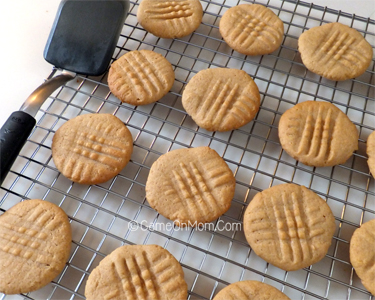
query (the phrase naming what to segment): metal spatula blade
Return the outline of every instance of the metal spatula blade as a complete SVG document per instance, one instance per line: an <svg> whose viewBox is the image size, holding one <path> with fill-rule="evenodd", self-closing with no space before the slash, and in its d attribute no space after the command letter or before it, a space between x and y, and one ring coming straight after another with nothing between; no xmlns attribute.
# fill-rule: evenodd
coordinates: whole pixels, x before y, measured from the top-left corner
<svg viewBox="0 0 375 300"><path fill-rule="evenodd" d="M119 38L129 7L129 0L61 0L44 52L44 58L56 67L68 71L50 79L37 88L27 99L19 111L13 113L4 124L0 130L0 185L2 183L27 139L36 122L34 118L38 110L51 93L59 87L75 77L76 73L86 75L99 76L106 71Z"/></svg>
<svg viewBox="0 0 375 300"><path fill-rule="evenodd" d="M122 28L124 23L126 14L129 5L127 1L122 1L108 0L104 1L92 0L63 0L60 5L44 51L44 58L50 63L59 68L86 75L92 75L97 76L103 74L106 70L113 54Z"/></svg>

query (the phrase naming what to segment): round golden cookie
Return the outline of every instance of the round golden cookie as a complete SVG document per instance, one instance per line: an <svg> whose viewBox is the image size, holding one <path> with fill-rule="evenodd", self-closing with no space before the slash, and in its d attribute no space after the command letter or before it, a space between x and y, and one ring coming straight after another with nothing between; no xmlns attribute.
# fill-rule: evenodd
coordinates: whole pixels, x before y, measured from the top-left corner
<svg viewBox="0 0 375 300"><path fill-rule="evenodd" d="M282 184L267 189L258 194L252 199L245 212L243 221L245 237L256 254L273 265L287 271L291 271L301 269L319 261L325 256L330 246L335 229L335 219L327 203L316 194L305 187L294 184Z"/></svg>
<svg viewBox="0 0 375 300"><path fill-rule="evenodd" d="M78 116L68 121L59 128L54 135L52 143L52 154L53 160L57 168L64 176L73 181L83 184L96 184L105 182L117 175L126 165L129 161L133 150L133 141L131 133L121 120L110 114L87 114Z"/></svg>
<svg viewBox="0 0 375 300"><path fill-rule="evenodd" d="M368 157L368 162L367 160L368 166L373 177L375 177L375 131L373 131L369 136L367 140L366 150Z"/></svg>
<svg viewBox="0 0 375 300"><path fill-rule="evenodd" d="M0 216L0 293L10 294L27 293L41 288L53 280L63 269L69 257L72 237L71 228L68 217L63 210L54 204L46 201L34 199L36 200L26 200L17 204Z"/></svg>
<svg viewBox="0 0 375 300"><path fill-rule="evenodd" d="M280 47L284 34L284 27L283 23L278 16L273 13L270 9L262 5L256 4L240 4L242 5L235 6L227 10L222 17L219 24L219 30L226 43L233 49L245 55L261 55L271 53Z"/></svg>
<svg viewBox="0 0 375 300"><path fill-rule="evenodd" d="M172 66L166 58L160 54L149 50L134 50L125 54L118 59L111 65L108 76L108 84L111 91L120 101L136 106L149 104L157 101L167 94L173 85L175 76Z"/></svg>
<svg viewBox="0 0 375 300"><path fill-rule="evenodd" d="M182 227L187 226L199 226L204 223L210 222L216 219L227 211L231 204L235 189L235 179L232 172L222 158L213 150L208 147L198 147L196 148L182 149L174 150L159 157L152 165L146 184L146 197L151 207L167 218L173 221L177 225Z"/></svg>
<svg viewBox="0 0 375 300"><path fill-rule="evenodd" d="M183 37L190 34L198 28L202 20L203 12L202 6L199 0L176 0L172 1L158 0L142 0L137 11L137 17L138 21L143 28L154 35L158 37L171 39Z"/></svg>
<svg viewBox="0 0 375 300"><path fill-rule="evenodd" d="M214 300L268 300L291 300L286 295L274 287L265 283L260 282L256 281L248 280L234 283L229 285L220 291L213 299Z"/></svg>
<svg viewBox="0 0 375 300"><path fill-rule="evenodd" d="M248 123L255 117L260 105L260 94L257 86L251 77L243 70L224 68L216 68L214 69L206 69L199 72L189 81L184 90L182 96L182 105L186 111L199 126L207 130L214 131L228 131L236 129Z"/></svg>
<svg viewBox="0 0 375 300"><path fill-rule="evenodd" d="M307 69L325 78L337 81L345 80L356 77L364 73L369 66L373 56L373 51L371 46L358 31L343 24L335 22L312 28L301 34L298 40L298 49L301 55L302 60Z"/></svg>
<svg viewBox="0 0 375 300"><path fill-rule="evenodd" d="M187 298L187 285L184 279L184 274L181 266L177 260L165 249L157 245L136 245L132 246L126 245L116 249L102 260L96 268L90 274L85 287L85 295L87 300L108 299L116 299L120 300L133 299L172 299L181 300Z"/></svg>
<svg viewBox="0 0 375 300"><path fill-rule="evenodd" d="M361 227L355 230L351 239L350 244L350 261L362 283L365 287L371 294L375 296L375 218L365 223L363 223Z"/></svg>
<svg viewBox="0 0 375 300"><path fill-rule="evenodd" d="M278 131L280 142L282 147L290 156L306 165L320 167L332 166L344 163L358 148L358 132L356 127L344 113L334 105L328 102L312 101L307 101L298 104L286 111L281 117L279 123Z"/></svg>

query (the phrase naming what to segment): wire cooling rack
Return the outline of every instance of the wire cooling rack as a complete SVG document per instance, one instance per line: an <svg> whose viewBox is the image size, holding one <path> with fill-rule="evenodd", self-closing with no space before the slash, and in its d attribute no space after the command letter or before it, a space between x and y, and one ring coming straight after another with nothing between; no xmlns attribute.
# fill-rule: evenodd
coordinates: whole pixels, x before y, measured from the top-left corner
<svg viewBox="0 0 375 300"><path fill-rule="evenodd" d="M281 48L267 56L246 57L232 50L221 38L218 28L220 17L230 7L238 5L239 1L201 0L205 11L202 24L193 34L181 39L169 40L157 38L138 25L136 15L139 2L131 2L131 9L113 58L135 49L151 49L164 55L173 65L176 77L173 88L163 99L151 105L136 107L121 103L110 93L105 76L93 78L79 77L54 93L45 103L37 116L37 125L1 188L0 214L23 199L38 198L55 203L64 209L70 218L73 232L72 250L69 260L61 274L51 283L40 290L23 295L7 296L0 294L0 299L83 299L86 280L91 271L108 254L123 244L158 244L169 250L181 263L188 285L189 299L211 299L226 285L241 280L259 280L274 286L293 299L371 299L371 295L365 290L349 262L349 242L353 231L363 223L375 217L374 179L369 174L365 149L367 136L374 130L375 112L374 89L374 61L363 76L339 83L324 79L306 70L297 51L297 41L300 34L311 27L337 21L357 29L375 47L375 21L299 1L284 0L254 1L272 9L284 21L285 35ZM329 252L322 261L300 271L286 272L268 264L257 256L247 244L241 226L227 226L231 224L240 224L246 206L255 194L271 186L291 181L306 186L326 200L336 218L336 230ZM190 228L180 229L151 209L145 198L145 184L151 164L161 155L173 149L209 145L223 157L236 176L236 191L230 210L205 230ZM134 152L130 162L120 174L104 184L89 186L73 183L60 174L53 163L50 146L54 132L66 121L80 114L95 113L113 113L126 123L134 138ZM331 101L348 115L360 131L359 150L343 165L324 168L308 167L295 161L282 150L277 133L279 118L283 112L297 103L307 100ZM206 131L198 127L184 111L181 104L181 93L186 83L201 69L223 67L243 69L253 77L261 92L261 108L254 121L237 130L223 133ZM59 71L54 69L50 77Z"/></svg>

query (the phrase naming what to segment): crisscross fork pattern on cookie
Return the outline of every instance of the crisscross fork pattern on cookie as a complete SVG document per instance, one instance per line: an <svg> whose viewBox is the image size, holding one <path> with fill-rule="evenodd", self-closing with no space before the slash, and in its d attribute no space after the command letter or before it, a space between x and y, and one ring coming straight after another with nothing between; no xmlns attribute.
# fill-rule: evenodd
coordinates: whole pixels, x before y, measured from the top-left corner
<svg viewBox="0 0 375 300"><path fill-rule="evenodd" d="M174 280L174 273L168 271L173 267L169 262L169 258L162 255L150 258L144 251L139 255L134 255L129 258L116 261L111 264L112 271L115 277L120 284L113 287L110 292L105 295L106 300L123 298L125 296L126 299L162 299L164 294L168 294L179 288L179 287Z"/></svg>
<svg viewBox="0 0 375 300"><path fill-rule="evenodd" d="M190 1L162 1L154 4L152 3L149 7L145 12L149 14L151 19L171 20L176 19L192 17L193 11L190 6Z"/></svg>
<svg viewBox="0 0 375 300"><path fill-rule="evenodd" d="M215 167L211 170L207 170L211 183L208 184L195 164L191 162L188 167L184 163L180 163L180 170L173 170L171 180L163 184L167 188L165 192L166 196L174 195L181 206L187 208L188 214L196 218L203 216L209 211L215 214L218 213L219 205L212 193L212 189L216 188L226 183L230 178L230 174L221 168L219 167Z"/></svg>
<svg viewBox="0 0 375 300"><path fill-rule="evenodd" d="M40 205L38 205L29 210L27 218L23 222L22 227L15 223L10 224L6 222L1 222L0 227L3 227L5 233L0 234L0 239L7 241L3 247L0 247L0 251L40 264L47 265L54 265L53 258L49 252L43 251L47 243L46 239L49 235L49 231L53 231L63 223L54 221L49 212L41 208Z"/></svg>
<svg viewBox="0 0 375 300"><path fill-rule="evenodd" d="M255 12L251 15L241 11L235 11L233 21L234 19L235 23L230 31L228 35L234 40L232 41L239 40L243 47L249 47L256 39L261 40L264 44L272 43L280 37L281 33L276 30L267 23L271 20L271 16L264 16L268 12L265 10L259 13L259 8L254 11Z"/></svg>

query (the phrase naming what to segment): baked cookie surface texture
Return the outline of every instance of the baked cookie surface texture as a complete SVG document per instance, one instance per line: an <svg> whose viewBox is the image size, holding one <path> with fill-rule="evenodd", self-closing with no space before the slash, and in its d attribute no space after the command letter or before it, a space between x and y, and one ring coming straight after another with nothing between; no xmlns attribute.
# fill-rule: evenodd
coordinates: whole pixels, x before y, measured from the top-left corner
<svg viewBox="0 0 375 300"><path fill-rule="evenodd" d="M350 244L350 261L362 283L365 287L371 294L375 296L375 229L375 219L369 221L362 224L361 227L355 230L351 239Z"/></svg>
<svg viewBox="0 0 375 300"><path fill-rule="evenodd" d="M366 152L368 156L368 160L367 162L371 173L374 178L375 176L375 131L373 131L369 136L367 140L366 148Z"/></svg>
<svg viewBox="0 0 375 300"><path fill-rule="evenodd" d="M46 201L34 199L35 200L26 200L15 205L0 216L0 292L7 294L27 293L41 288L53 280L63 269L69 257L72 237L71 228L68 217L62 209L54 204Z"/></svg>
<svg viewBox="0 0 375 300"><path fill-rule="evenodd" d="M315 101L305 101L294 106L286 111L281 117L279 123L278 131L280 142L282 147L290 156L306 165L320 167L332 166L345 163L358 147L358 139L359 137L357 128L345 114L333 104L327 102Z"/></svg>
<svg viewBox="0 0 375 300"><path fill-rule="evenodd" d="M133 105L146 105L157 101L167 94L173 85L175 76L172 66L164 56L156 52L148 50L135 50L127 53L122 56L114 62L112 64L109 70L108 79L108 84L111 91L120 101Z"/></svg>
<svg viewBox="0 0 375 300"><path fill-rule="evenodd" d="M291 300L286 295L274 287L265 283L260 282L251 280L247 280L234 283L229 285L222 290L215 296L213 300Z"/></svg>
<svg viewBox="0 0 375 300"><path fill-rule="evenodd" d="M54 135L52 143L52 156L55 164L58 169L64 176L73 181L83 184L96 184L108 181L120 172L126 165L129 161L133 150L133 140L130 132L121 120L110 114L87 114L78 116L68 121L59 128Z"/></svg>
<svg viewBox="0 0 375 300"><path fill-rule="evenodd" d="M226 43L233 49L240 53L247 55L260 55L272 53L279 48L282 42L284 34L284 27L283 23L278 16L273 13L270 9L262 5L256 4L240 4L242 5L235 6L227 10L222 17L220 21L219 28L221 34Z"/></svg>
<svg viewBox="0 0 375 300"><path fill-rule="evenodd" d="M371 62L373 55L372 47L358 31L343 24L335 22L312 28L301 34L298 40L298 49L301 55L302 60L307 69L325 78L337 81L345 80L357 77L365 72Z"/></svg>
<svg viewBox="0 0 375 300"><path fill-rule="evenodd" d="M303 186L292 184L282 184L267 189L255 195L245 211L243 224L245 236L251 247L257 255L273 265L287 271L291 271L301 269L319 261L325 256L330 246L335 229L335 220L331 210L325 201L316 194Z"/></svg>
<svg viewBox="0 0 375 300"><path fill-rule="evenodd" d="M203 9L199 0L176 0L172 1L158 0L142 0L138 8L137 15L138 21L143 28L154 35L158 37L171 39L174 38L179 38L188 35L197 29L201 23L203 15Z"/></svg>
<svg viewBox="0 0 375 300"><path fill-rule="evenodd" d="M140 299L167 300L185 300L187 297L187 285L184 279L184 274L181 266L177 260L165 249L157 245L126 245L116 249L102 260L96 268L90 274L85 287L85 295L87 300L107 299L116 300Z"/></svg>
<svg viewBox="0 0 375 300"><path fill-rule="evenodd" d="M243 70L224 68L215 68L213 69L206 69L199 72L189 81L184 90L182 96L182 103L185 110L199 126L207 130L214 131L228 131L236 129L248 123L255 117L260 105L260 94L257 86L251 77Z"/></svg>
<svg viewBox="0 0 375 300"><path fill-rule="evenodd" d="M177 225L182 227L187 226L198 226L202 223L210 222L216 219L228 210L234 195L235 185L235 179L232 172L222 158L213 150L208 147L196 147L198 148L180 149L171 151L159 157L152 165L146 184L146 197L151 207L167 218L173 221Z"/></svg>

